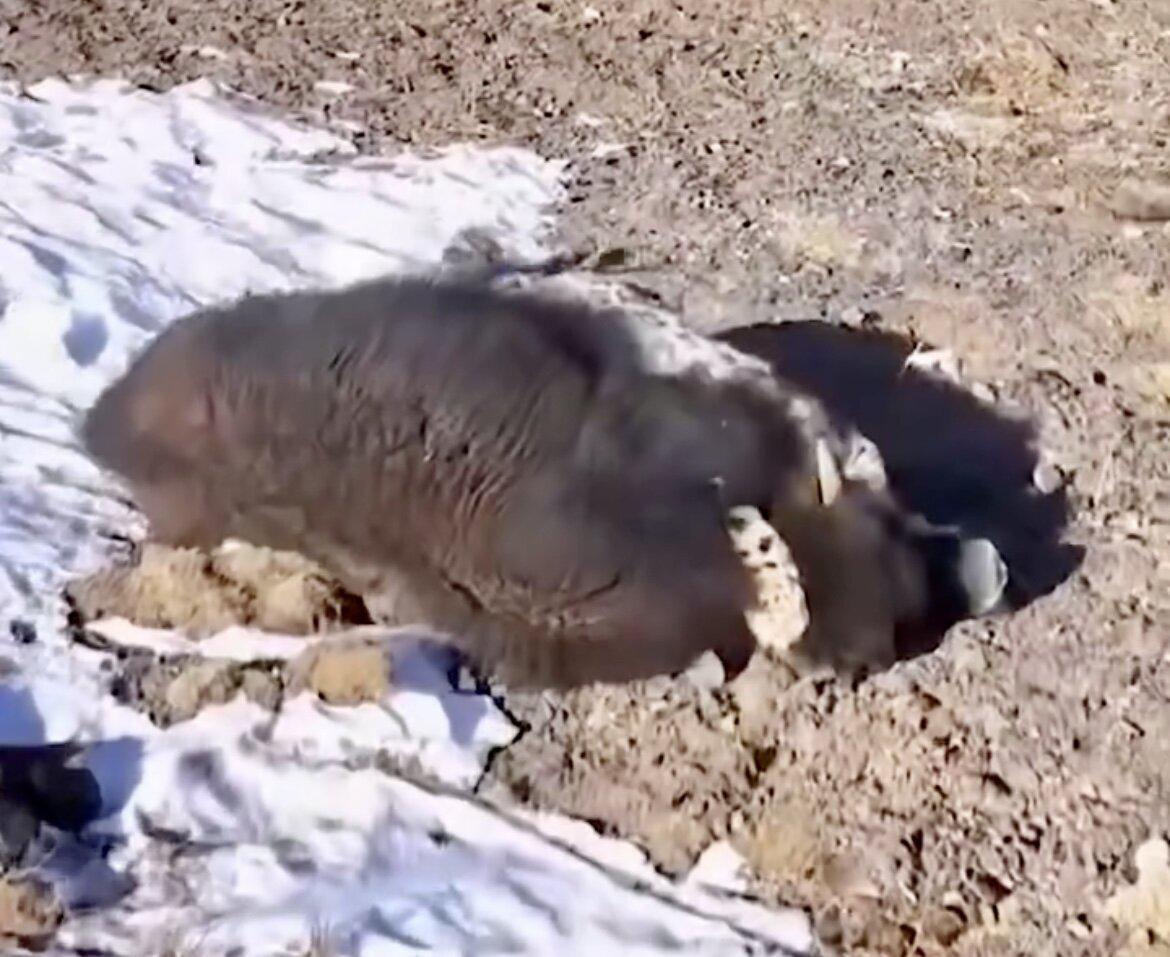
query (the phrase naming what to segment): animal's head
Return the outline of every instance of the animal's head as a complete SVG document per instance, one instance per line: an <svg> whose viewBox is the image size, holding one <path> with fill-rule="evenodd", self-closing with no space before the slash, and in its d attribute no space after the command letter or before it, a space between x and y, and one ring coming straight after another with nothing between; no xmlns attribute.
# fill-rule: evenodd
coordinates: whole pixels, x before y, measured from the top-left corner
<svg viewBox="0 0 1170 957"><path fill-rule="evenodd" d="M135 359L125 374L105 389L86 416L81 433L85 449L97 462L130 481L155 480L174 476L207 451L214 414L209 378L208 358L189 320L178 323L153 340Z"/></svg>
<svg viewBox="0 0 1170 957"><path fill-rule="evenodd" d="M219 532L211 518L210 500L200 475L213 464L219 451L217 412L210 358L191 323L180 322L155 339L135 360L127 372L104 391L87 414L80 430L85 451L99 464L126 482L136 503L148 517L154 538L176 544L216 544Z"/></svg>
<svg viewBox="0 0 1170 957"><path fill-rule="evenodd" d="M817 501L795 500L789 492L775 501L769 518L791 550L805 592L810 622L799 652L814 662L830 663L848 668L884 666L935 647L950 627L962 620L991 613L1000 607L1007 580L1007 567L992 544L984 539L966 539L953 529L935 527L901 507L887 491L880 475L847 462L844 475L827 452L818 448Z"/></svg>

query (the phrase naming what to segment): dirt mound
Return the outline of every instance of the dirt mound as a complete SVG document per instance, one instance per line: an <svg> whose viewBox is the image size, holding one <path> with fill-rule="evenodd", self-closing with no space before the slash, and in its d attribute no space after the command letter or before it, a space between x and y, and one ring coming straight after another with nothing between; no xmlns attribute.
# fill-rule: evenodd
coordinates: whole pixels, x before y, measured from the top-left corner
<svg viewBox="0 0 1170 957"><path fill-rule="evenodd" d="M853 689L832 680L792 682L788 668L761 655L728 689L705 689L683 681L508 701L532 729L493 764L493 781L524 804L584 817L606 833L634 839L667 871L682 872L711 840L727 838L744 853L764 886L780 900L809 904L817 914L824 939L853 952L885 954L948 953L959 939L975 953L1047 953L1050 943L1037 927L1067 927L1072 942L1061 954L1092 953L1115 937L1102 910L1104 877L1117 863L1118 847L1142 837L1143 825L1132 813L1141 788L1108 779L1113 744L1092 732L1092 714L1102 705L1092 688L1077 682L1077 706L1065 708L1055 700L1030 715L1012 704L1012 695L981 676L1018 668L1023 686L1052 681L1041 667L1024 665L1008 648L989 646L971 631L953 639L950 656L906 663ZM1130 752L1142 778L1161 781L1166 773L1157 747Z"/></svg>

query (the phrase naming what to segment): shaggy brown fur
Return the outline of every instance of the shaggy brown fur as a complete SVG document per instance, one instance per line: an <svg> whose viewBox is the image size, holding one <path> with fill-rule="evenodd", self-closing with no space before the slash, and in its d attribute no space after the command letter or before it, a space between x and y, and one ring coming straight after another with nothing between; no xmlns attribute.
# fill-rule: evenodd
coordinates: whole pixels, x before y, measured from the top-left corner
<svg viewBox="0 0 1170 957"><path fill-rule="evenodd" d="M826 511L818 508L808 444L788 415L785 396L742 384L647 376L622 314L464 280L378 280L342 290L258 297L192 315L161 334L94 406L84 426L84 442L95 459L127 480L157 537L169 543L210 547L230 536L311 556L357 592L405 591L419 616L454 635L478 662L517 683L573 685L595 680L619 681L682 670L704 650L715 650L732 674L743 668L755 644L742 613L754 601L753 588L724 528L728 507L754 504L790 539L818 612L815 656L885 664L892 656L894 623L923 612L927 571L895 531L897 519L857 492Z"/></svg>
<svg viewBox="0 0 1170 957"><path fill-rule="evenodd" d="M725 498L768 504L782 476L802 464L792 427L780 416L733 414L741 400L731 389L691 402L685 384L646 379L633 364L635 353L618 315L491 289L473 282L376 281L345 290L254 298L192 316L165 331L100 399L85 422L84 440L93 457L128 480L157 537L171 543L211 547L226 536L305 552L361 592L377 591L386 577L408 580L410 594L431 623L465 639L473 656L517 679L552 685L626 679L682 668L705 649L716 649L736 671L754 646L742 614L753 595L724 529Z"/></svg>

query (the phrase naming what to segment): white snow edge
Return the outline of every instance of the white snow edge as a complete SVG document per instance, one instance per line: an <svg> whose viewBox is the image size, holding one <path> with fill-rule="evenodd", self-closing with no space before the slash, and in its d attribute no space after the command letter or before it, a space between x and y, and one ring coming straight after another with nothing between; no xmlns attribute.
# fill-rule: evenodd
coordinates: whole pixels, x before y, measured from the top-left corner
<svg viewBox="0 0 1170 957"><path fill-rule="evenodd" d="M97 567L138 520L75 443L76 418L158 328L197 306L255 291L336 284L434 264L465 229L483 230L519 261L546 256L566 166L519 149L458 146L425 157L361 158L332 134L289 124L202 81L156 95L114 80L72 84L53 79L24 89L0 83L0 624L18 619L36 629L38 641L3 649L19 672L0 683L0 741L22 743L71 739L99 742L89 760L103 787L107 816L82 842L63 841L42 864L75 909L56 946L125 956L157 954L179 926L201 955L268 955L307 947L314 928L325 927L336 954L375 955L419 952L537 953L813 952L809 921L798 911L766 909L718 888L743 889L743 862L725 845L711 849L689 880L675 884L656 874L634 846L599 837L579 821L494 810L465 793L487 753L513 730L490 699L452 693L425 653L411 658L414 680L379 704L334 710L304 696L275 716L240 699L162 732L110 696L104 654L69 645L59 596L67 579ZM202 647L228 656L292 651L287 638L233 631ZM384 756L413 762L445 784L432 791L380 769ZM180 639L106 623L123 640L165 646Z"/></svg>

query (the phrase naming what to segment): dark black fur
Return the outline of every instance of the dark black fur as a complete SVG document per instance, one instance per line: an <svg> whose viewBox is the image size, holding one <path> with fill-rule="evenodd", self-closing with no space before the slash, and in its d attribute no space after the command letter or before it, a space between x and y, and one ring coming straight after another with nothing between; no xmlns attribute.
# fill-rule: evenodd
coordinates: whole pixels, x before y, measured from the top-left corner
<svg viewBox="0 0 1170 957"><path fill-rule="evenodd" d="M907 365L916 343L890 330L853 328L812 320L729 328L714 338L768 362L778 378L816 399L836 421L854 425L879 446L894 496L900 506L940 525L957 527L965 537L988 537L1000 551L1011 573L1004 605L1019 608L1047 594L1072 575L1083 559L1083 549L1064 540L1072 515L1065 488L1041 495L1033 484L1039 445L1034 423L978 401L969 391ZM931 542L932 552L954 546L952 542Z"/></svg>

